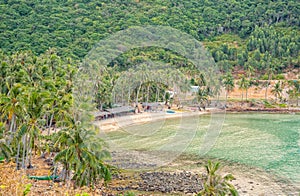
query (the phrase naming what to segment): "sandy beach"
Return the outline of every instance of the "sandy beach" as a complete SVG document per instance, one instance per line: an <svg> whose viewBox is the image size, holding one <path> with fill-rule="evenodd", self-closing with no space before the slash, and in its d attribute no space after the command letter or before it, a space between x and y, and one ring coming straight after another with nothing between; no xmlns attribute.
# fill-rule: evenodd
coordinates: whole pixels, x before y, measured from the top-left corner
<svg viewBox="0 0 300 196"><path fill-rule="evenodd" d="M95 123L100 129L100 131L106 131L104 132L110 131L114 131L120 129L124 127L141 124L145 124L154 121L176 118L180 118L192 116L196 116L205 114L209 114L211 110L206 110L208 111L197 111L193 112L189 111L176 111L176 113L157 112L146 112L142 113L123 116L97 121Z"/></svg>

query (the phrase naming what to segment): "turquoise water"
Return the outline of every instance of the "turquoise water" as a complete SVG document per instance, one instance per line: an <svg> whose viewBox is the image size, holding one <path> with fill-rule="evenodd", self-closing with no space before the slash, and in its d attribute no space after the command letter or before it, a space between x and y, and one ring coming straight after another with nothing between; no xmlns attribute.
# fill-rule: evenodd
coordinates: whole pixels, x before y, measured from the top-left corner
<svg viewBox="0 0 300 196"><path fill-rule="evenodd" d="M222 129L213 147L205 156L235 162L262 169L270 173L293 182L300 185L300 114L258 114L250 113L248 114L226 114ZM197 117L189 117L189 119L171 119L161 122L153 122L146 124L133 126L126 129L131 131L122 130L114 132L108 134L110 140L123 148L139 150L159 150L171 141L175 144L171 149L173 150L197 155L204 140L205 135L211 121L211 116L203 116ZM183 141L184 145L177 145L180 141L176 142L173 138ZM145 133L149 131L147 135L136 134L141 130ZM193 133L196 123L198 126ZM180 133L180 137L176 136ZM184 137L188 138L185 141Z"/></svg>

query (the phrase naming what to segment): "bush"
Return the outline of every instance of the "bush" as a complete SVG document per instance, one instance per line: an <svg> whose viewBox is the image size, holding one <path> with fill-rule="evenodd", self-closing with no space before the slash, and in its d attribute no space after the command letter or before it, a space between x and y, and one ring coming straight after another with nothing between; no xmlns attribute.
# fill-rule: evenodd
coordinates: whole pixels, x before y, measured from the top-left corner
<svg viewBox="0 0 300 196"><path fill-rule="evenodd" d="M286 108L287 106L288 105L283 103L278 105L280 108Z"/></svg>
<svg viewBox="0 0 300 196"><path fill-rule="evenodd" d="M264 106L267 108L274 108L276 107L267 101L264 101Z"/></svg>
<svg viewBox="0 0 300 196"><path fill-rule="evenodd" d="M261 76L261 80L268 80L269 76L265 74Z"/></svg>
<svg viewBox="0 0 300 196"><path fill-rule="evenodd" d="M273 79L280 80L284 80L285 78L286 77L282 74L279 74L275 76L274 75Z"/></svg>

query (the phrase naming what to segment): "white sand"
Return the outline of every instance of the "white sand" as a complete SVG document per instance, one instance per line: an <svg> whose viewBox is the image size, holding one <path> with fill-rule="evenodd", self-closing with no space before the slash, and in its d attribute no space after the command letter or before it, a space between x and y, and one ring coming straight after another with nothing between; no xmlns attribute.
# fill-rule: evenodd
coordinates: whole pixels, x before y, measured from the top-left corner
<svg viewBox="0 0 300 196"><path fill-rule="evenodd" d="M194 111L196 112L184 112L176 111L176 113L170 114L168 114L164 112L156 112L150 113L146 112L137 114L129 115L118 117L97 121L94 123L99 127L101 131L106 131L104 132L111 131L115 131L123 127L140 124L150 123L148 122L155 121L168 119L175 118L179 118L191 116L201 115L209 113L208 111L204 112Z"/></svg>

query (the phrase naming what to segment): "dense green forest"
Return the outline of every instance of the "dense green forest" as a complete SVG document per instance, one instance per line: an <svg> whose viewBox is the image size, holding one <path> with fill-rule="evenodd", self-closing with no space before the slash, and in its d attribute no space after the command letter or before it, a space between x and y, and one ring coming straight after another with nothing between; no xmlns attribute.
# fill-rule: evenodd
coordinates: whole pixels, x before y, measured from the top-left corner
<svg viewBox="0 0 300 196"><path fill-rule="evenodd" d="M285 0L275 1L252 1L248 0L234 1L215 0L211 1L202 0L198 1L164 1L160 0L152 1L95 1L91 0L82 1L78 0L58 1L26 1L6 0L0 4L1 19L0 30L0 38L1 48L6 54L21 50L30 50L37 54L43 53L50 48L56 48L59 56L66 56L81 60L97 42L115 32L137 25L166 25L181 30L190 34L200 41L204 41L212 52L215 59L223 68L227 69L233 65L256 64L259 69L265 67L261 61L270 61L268 56L275 57L272 61L279 67L284 67L290 65L299 65L299 18L300 6L298 1L289 1Z"/></svg>

